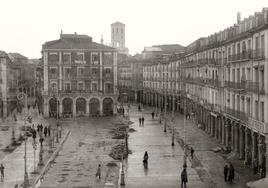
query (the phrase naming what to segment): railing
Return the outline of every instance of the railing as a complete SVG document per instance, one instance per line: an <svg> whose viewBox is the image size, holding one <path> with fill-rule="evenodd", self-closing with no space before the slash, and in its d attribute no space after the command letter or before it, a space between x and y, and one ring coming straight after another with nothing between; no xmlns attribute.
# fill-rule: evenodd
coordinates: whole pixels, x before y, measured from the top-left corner
<svg viewBox="0 0 268 188"><path fill-rule="evenodd" d="M253 59L256 60L264 59L265 57L265 53L263 48L258 48L260 49L253 50Z"/></svg>
<svg viewBox="0 0 268 188"><path fill-rule="evenodd" d="M249 127L256 131L257 132L264 133L268 133L268 127L267 123L262 122L254 119L250 117L249 117L248 121L248 125L247 123L248 127Z"/></svg>
<svg viewBox="0 0 268 188"><path fill-rule="evenodd" d="M249 51L244 51L244 52L232 55L230 55L228 56L228 60L229 62L238 61L244 61L252 59L252 50L247 50Z"/></svg>
<svg viewBox="0 0 268 188"><path fill-rule="evenodd" d="M247 122L248 120L248 115L247 113L236 110L226 107L225 108L225 113L238 119L242 121Z"/></svg>

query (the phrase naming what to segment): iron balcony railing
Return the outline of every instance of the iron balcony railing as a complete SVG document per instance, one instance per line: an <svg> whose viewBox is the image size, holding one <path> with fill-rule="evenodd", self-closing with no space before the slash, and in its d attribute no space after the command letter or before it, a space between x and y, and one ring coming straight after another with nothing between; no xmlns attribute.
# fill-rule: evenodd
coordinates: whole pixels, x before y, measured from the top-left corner
<svg viewBox="0 0 268 188"><path fill-rule="evenodd" d="M240 120L246 122L248 121L248 115L247 113L232 109L233 108L225 107L225 113L228 114L228 115Z"/></svg>

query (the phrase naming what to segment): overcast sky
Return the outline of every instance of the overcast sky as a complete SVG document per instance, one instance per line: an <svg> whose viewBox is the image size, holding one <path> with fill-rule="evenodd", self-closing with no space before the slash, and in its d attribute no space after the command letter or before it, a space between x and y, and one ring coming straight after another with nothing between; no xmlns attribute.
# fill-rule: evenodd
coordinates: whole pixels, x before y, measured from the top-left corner
<svg viewBox="0 0 268 188"><path fill-rule="evenodd" d="M92 37L94 42L100 42L102 33L105 43L110 43L110 24L114 22L119 21L126 24L126 45L129 49L131 54L139 53L143 50L144 46L150 46L160 44L180 44L185 46L189 44L200 37L207 36L230 26L237 22L237 12L240 11L242 19L254 14L257 11L261 11L263 7L268 7L268 0L164 0L0 0L0 50L8 52L18 52L30 58L37 58L41 57L41 49L44 42L58 39L61 29L66 33L71 33L86 34Z"/></svg>

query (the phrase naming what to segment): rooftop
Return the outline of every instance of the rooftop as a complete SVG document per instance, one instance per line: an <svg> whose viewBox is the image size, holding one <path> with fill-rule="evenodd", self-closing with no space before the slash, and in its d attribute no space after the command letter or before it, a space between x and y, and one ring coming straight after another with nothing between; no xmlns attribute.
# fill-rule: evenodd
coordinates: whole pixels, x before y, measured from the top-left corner
<svg viewBox="0 0 268 188"><path fill-rule="evenodd" d="M112 51L110 50L115 50L114 48L101 44L97 43L92 41L92 37L91 37L87 35L81 35L76 33L74 34L60 34L60 39L51 41L45 42L42 47L43 50L56 49L83 49L102 50L107 50Z"/></svg>

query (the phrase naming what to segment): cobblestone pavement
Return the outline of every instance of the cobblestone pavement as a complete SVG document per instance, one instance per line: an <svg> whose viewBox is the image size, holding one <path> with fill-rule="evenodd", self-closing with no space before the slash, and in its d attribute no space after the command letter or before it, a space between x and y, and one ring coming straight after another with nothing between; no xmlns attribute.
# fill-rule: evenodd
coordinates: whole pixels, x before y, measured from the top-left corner
<svg viewBox="0 0 268 188"><path fill-rule="evenodd" d="M216 153L211 149L213 149L222 145L215 139L211 137L202 130L198 128L196 124L191 120L186 120L186 143L189 147L193 147L195 151L194 155L194 159L192 163L202 181L205 183L206 187L217 188L235 187L240 188L245 188L247 182L261 178L257 175L253 175L251 168L244 166L243 161L238 159L234 158L227 159L228 155L223 154L220 152ZM184 136L183 117L180 113L175 113L175 123L171 122L172 117L172 113L168 112L168 120L169 130L170 132L174 125L177 139L180 143L183 143ZM223 171L223 167L227 162L231 162L234 166L235 170L235 178L233 183L228 183L224 182ZM156 108L146 107L146 112L150 113Z"/></svg>
<svg viewBox="0 0 268 188"><path fill-rule="evenodd" d="M114 127L113 122L116 118L112 117L102 117L100 118L89 118L66 121L63 124L64 127L68 128L71 132L63 147L55 161L55 163L51 169L47 172L41 185L42 188L59 187L65 188L72 187L105 187L105 184L118 184L119 163L108 156L113 145L115 145L121 141L113 139L109 131ZM100 180L95 177L96 171L97 173L98 164L101 164L101 178Z"/></svg>
<svg viewBox="0 0 268 188"><path fill-rule="evenodd" d="M151 116L149 111L145 110L141 113L137 111L137 106L131 106L130 113L130 120L134 123L130 126L137 131L130 133L129 140L129 147L132 152L129 156L126 162L126 183L125 187L130 188L134 187L145 188L165 188L180 187L181 182L180 179L180 175L183 168L183 164L184 152L181 147L177 145L173 147L171 145L171 135L167 132L163 132L163 128L157 120L151 120ZM195 169L191 167L189 160L187 158L187 164L188 182L187 186L195 188L201 188L206 187L200 179ZM148 151L149 156L148 169L144 168L142 163L143 157L145 151ZM139 126L138 119L142 114L145 118L144 126Z"/></svg>

